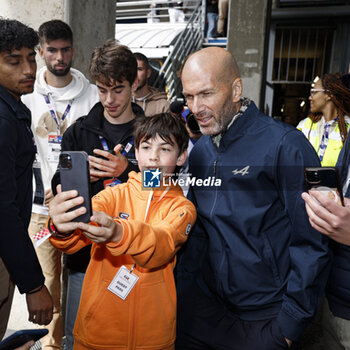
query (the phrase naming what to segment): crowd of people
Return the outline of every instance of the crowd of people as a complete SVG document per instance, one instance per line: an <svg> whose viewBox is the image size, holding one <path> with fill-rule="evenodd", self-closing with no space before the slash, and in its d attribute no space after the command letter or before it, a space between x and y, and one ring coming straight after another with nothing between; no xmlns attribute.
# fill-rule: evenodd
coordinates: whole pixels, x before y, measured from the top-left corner
<svg viewBox="0 0 350 350"><path fill-rule="evenodd" d="M180 75L189 115L173 114L165 93L149 85L151 70L147 57L109 38L93 51L89 65L90 81L72 65L75 53L72 29L61 20L46 21L37 31L16 20L0 18L0 215L0 339L5 335L15 284L26 297L30 321L49 330L48 335L41 339L43 349L61 349L64 335L66 350L118 349L249 350L301 349L300 338L317 313L321 312L325 348L334 350L350 349L350 144L348 137L350 106L350 74L327 74L315 81L310 92L310 115L295 128L261 113L252 100L242 95L243 86L237 63L231 53L221 48L211 47L190 54L184 62ZM89 222L80 222L75 219L85 213L84 200L76 190L62 191L59 161L60 151L85 151L89 157L92 215ZM305 192L304 168L322 166L339 168L345 199L343 206L317 191ZM39 43L38 52L46 65L36 73L36 48ZM68 286L61 290L62 269L68 270ZM180 181L191 183L186 199ZM187 173L187 180L181 177L181 171ZM67 302L62 306L62 293ZM32 342L21 348L28 349Z"/></svg>

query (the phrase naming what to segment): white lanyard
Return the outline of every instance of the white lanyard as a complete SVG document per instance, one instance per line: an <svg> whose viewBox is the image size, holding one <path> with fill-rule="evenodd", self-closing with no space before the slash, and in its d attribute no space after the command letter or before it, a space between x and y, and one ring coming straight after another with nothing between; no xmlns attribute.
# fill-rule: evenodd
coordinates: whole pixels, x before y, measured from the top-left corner
<svg viewBox="0 0 350 350"><path fill-rule="evenodd" d="M59 135L60 133L60 129L61 125L66 117L70 111L72 105L74 101L74 99L72 99L69 101L67 106L64 112L60 121L58 117L54 106L51 100L50 95L50 94L46 95L43 95L44 99L47 104L51 115L55 122L57 126L58 132Z"/></svg>

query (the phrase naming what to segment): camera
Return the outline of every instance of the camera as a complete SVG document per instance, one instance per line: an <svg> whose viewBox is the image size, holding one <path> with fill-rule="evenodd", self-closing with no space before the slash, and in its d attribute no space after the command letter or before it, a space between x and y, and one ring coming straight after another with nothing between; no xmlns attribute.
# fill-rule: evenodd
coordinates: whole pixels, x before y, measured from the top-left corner
<svg viewBox="0 0 350 350"><path fill-rule="evenodd" d="M307 172L306 177L307 175L307 181L311 184L318 184L320 181L320 177L318 171L309 171L311 172Z"/></svg>
<svg viewBox="0 0 350 350"><path fill-rule="evenodd" d="M72 166L72 160L70 155L68 154L60 154L59 159L60 167L64 169L70 169Z"/></svg>

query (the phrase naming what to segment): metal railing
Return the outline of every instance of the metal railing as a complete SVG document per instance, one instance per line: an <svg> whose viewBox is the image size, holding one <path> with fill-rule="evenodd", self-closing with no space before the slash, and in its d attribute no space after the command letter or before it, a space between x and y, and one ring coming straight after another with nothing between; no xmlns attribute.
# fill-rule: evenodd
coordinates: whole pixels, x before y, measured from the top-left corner
<svg viewBox="0 0 350 350"><path fill-rule="evenodd" d="M171 52L165 60L159 72L154 84L157 87L166 87L169 100L173 100L181 95L182 88L180 79L178 73L186 57L191 53L201 48L204 38L205 14L205 8L206 4L205 0L196 0L190 1L183 0L186 18L185 19L186 26L180 35L176 38L174 43L170 46ZM142 20L146 21L149 16L151 10L149 6L152 4L161 5L177 4L177 1L160 0L154 1L147 0L133 1L119 1L117 3L117 16L116 21L124 20L134 22ZM155 16L164 22L165 17L169 18L169 14L163 14L159 11ZM169 10L168 6L164 7L154 8L158 11Z"/></svg>
<svg viewBox="0 0 350 350"><path fill-rule="evenodd" d="M191 53L199 49L202 45L204 38L204 20L203 13L205 13L205 8L202 3L199 3L189 20L185 29L176 40L173 46L172 52L165 61L162 66L155 84L157 86L166 85L169 99L172 100L181 95L182 89L181 81L178 75L178 73L186 57Z"/></svg>
<svg viewBox="0 0 350 350"><path fill-rule="evenodd" d="M152 16L156 17L160 21L165 22L169 21L169 14L168 12L169 8L183 9L185 13L185 19L187 20L191 17L193 12L196 10L198 3L202 3L202 0L188 0L182 1L183 5L179 6L179 1L173 0L142 0L136 1L120 0L116 0L116 22L146 22ZM170 8L170 5L175 6Z"/></svg>

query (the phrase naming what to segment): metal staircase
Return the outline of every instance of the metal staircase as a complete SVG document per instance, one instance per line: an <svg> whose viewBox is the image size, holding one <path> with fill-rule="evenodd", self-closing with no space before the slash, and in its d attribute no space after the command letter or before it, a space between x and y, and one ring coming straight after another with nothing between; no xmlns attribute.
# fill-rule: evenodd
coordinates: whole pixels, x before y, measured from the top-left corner
<svg viewBox="0 0 350 350"><path fill-rule="evenodd" d="M161 0L153 1L146 0L134 1L127 1L117 0L116 23L116 38L123 44L128 45L133 52L138 51L144 53L147 57L160 60L162 64L154 85L158 87L165 87L167 91L169 100L173 100L181 95L182 88L178 73L186 57L191 53L201 48L204 41L205 11L205 0L183 0L183 7L178 6L178 1ZM185 9L185 23L169 23L168 9L170 4L174 4L176 9ZM155 24L154 18L160 19ZM155 56L158 49L159 57ZM169 35L165 32L170 30ZM159 40L154 40L158 36ZM154 47L149 47L153 43ZM134 34L135 38L131 39ZM165 44L160 41L164 40ZM137 41L137 45L133 44Z"/></svg>

